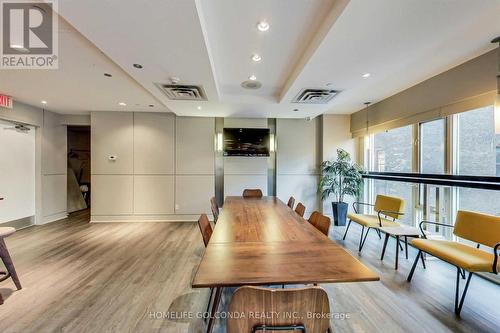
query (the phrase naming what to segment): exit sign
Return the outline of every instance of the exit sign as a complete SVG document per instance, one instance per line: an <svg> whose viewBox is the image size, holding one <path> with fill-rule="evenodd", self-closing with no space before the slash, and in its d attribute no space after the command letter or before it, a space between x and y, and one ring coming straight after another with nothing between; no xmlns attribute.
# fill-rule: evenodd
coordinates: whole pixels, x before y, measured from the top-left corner
<svg viewBox="0 0 500 333"><path fill-rule="evenodd" d="M0 94L0 107L2 107L12 109L13 107L13 102L12 97Z"/></svg>

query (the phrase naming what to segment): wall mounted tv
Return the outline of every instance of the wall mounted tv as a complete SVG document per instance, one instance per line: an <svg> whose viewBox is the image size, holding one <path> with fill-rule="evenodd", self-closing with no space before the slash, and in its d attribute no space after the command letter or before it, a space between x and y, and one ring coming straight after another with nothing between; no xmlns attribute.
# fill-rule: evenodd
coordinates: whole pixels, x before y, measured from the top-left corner
<svg viewBox="0 0 500 333"><path fill-rule="evenodd" d="M224 156L255 156L253 157L269 156L270 144L270 133L269 129L255 128L224 128L223 136L224 140Z"/></svg>

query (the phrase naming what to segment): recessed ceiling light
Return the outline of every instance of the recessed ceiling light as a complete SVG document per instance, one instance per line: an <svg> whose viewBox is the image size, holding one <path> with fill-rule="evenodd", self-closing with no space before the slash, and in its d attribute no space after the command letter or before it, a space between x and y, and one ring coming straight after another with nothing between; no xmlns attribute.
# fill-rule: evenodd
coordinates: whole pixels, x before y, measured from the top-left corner
<svg viewBox="0 0 500 333"><path fill-rule="evenodd" d="M138 68L136 69L141 69L144 67L140 64L135 63L134 65L133 63L133 67Z"/></svg>
<svg viewBox="0 0 500 333"><path fill-rule="evenodd" d="M126 106L127 104L123 102L117 103L121 106Z"/></svg>
<svg viewBox="0 0 500 333"><path fill-rule="evenodd" d="M264 32L268 30L269 30L270 25L269 27L269 24L265 21L261 21L257 23L257 27L259 31Z"/></svg>
<svg viewBox="0 0 500 333"><path fill-rule="evenodd" d="M252 75L247 78L252 81L258 80L256 79L258 78L254 75Z"/></svg>
<svg viewBox="0 0 500 333"><path fill-rule="evenodd" d="M363 78L367 78L371 76L371 74L370 73L366 73L362 75Z"/></svg>
<svg viewBox="0 0 500 333"><path fill-rule="evenodd" d="M41 104L45 104L43 105L47 104L47 101L43 100L42 99Z"/></svg>
<svg viewBox="0 0 500 333"><path fill-rule="evenodd" d="M108 73L104 73L104 76L108 77L112 77L112 74Z"/></svg>
<svg viewBox="0 0 500 333"><path fill-rule="evenodd" d="M202 110L202 107L200 106L197 107L198 110Z"/></svg>
<svg viewBox="0 0 500 333"><path fill-rule="evenodd" d="M253 54L252 56L252 60L255 62L260 62L262 58L261 57L259 54Z"/></svg>

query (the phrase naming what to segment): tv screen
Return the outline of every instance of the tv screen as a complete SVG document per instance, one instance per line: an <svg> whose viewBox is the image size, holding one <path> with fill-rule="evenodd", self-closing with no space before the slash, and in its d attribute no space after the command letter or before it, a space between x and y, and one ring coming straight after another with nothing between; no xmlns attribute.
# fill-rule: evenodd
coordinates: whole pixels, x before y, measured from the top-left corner
<svg viewBox="0 0 500 333"><path fill-rule="evenodd" d="M253 128L225 128L223 133L224 139L224 156L269 156L270 131L269 129Z"/></svg>

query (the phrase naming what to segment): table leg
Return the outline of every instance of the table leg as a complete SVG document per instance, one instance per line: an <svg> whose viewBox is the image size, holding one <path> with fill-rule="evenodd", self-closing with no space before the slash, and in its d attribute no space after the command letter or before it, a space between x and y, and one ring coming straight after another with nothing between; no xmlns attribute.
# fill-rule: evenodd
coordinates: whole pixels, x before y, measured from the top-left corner
<svg viewBox="0 0 500 333"><path fill-rule="evenodd" d="M206 331L207 333L211 333L212 332L215 318L214 317L219 305L222 292L223 288L221 287L217 287L216 290L214 301L212 305L212 307L209 320Z"/></svg>
<svg viewBox="0 0 500 333"><path fill-rule="evenodd" d="M398 268L399 251L400 241L400 236L396 236L396 248L395 265L395 270L399 269Z"/></svg>
<svg viewBox="0 0 500 333"><path fill-rule="evenodd" d="M3 238L0 238L0 256L17 289L21 291L22 287L15 269L13 262L11 258L8 250Z"/></svg>
<svg viewBox="0 0 500 333"><path fill-rule="evenodd" d="M406 259L408 259L408 245L407 236L404 236L405 242L405 249Z"/></svg>
<svg viewBox="0 0 500 333"><path fill-rule="evenodd" d="M387 245L389 238L389 234L387 233L386 232L385 236L382 252L381 256L381 260L383 260L385 253Z"/></svg>

